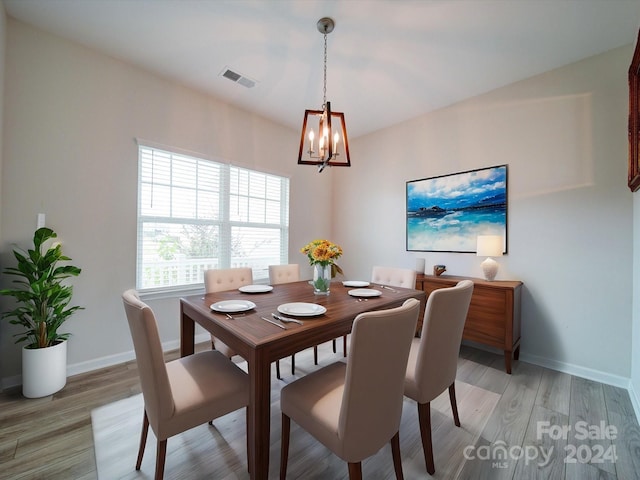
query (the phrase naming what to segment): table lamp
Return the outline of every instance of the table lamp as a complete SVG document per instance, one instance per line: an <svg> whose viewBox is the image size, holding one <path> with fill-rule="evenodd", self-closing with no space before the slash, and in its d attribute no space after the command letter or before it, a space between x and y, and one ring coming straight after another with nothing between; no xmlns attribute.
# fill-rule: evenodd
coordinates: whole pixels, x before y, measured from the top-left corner
<svg viewBox="0 0 640 480"><path fill-rule="evenodd" d="M493 281L499 269L499 265L492 257L502 256L503 250L503 241L501 235L481 235L477 237L477 256L482 256L487 257L481 264L486 281Z"/></svg>

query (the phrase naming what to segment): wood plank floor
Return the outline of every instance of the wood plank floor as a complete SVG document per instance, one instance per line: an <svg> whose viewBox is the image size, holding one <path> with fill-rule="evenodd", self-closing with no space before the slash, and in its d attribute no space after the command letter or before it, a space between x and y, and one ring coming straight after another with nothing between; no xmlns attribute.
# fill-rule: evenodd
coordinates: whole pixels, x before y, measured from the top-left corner
<svg viewBox="0 0 640 480"><path fill-rule="evenodd" d="M502 356L464 346L460 354L457 379L461 387L458 400L462 429L453 428L447 398L436 399L432 411L436 472L433 478L452 479L614 479L623 480L640 478L640 430L627 391L522 362L515 362L512 376L504 373ZM41 399L24 399L18 391L0 392L0 479L94 479L98 477L91 417L92 410L140 393L135 361L70 378L66 387L55 395ZM305 455L290 453L289 478L347 478L345 465L304 432L292 425L292 440ZM401 448L406 479L429 478L424 467L414 402L406 401L401 430ZM234 455L230 474L204 472L191 478L247 478L242 436L243 424L232 419L225 423L216 422L217 436L226 443L241 446ZM364 477L370 479L393 478L390 453L383 449L382 458L363 463ZM272 459L270 478L277 478L276 458L279 447L279 414L275 411L272 423ZM136 450L127 456L110 458L128 472L127 478L148 478L134 474L132 459ZM314 368L310 354L303 352L295 357L298 376ZM280 386L292 379L288 360L282 360L283 381L273 380L272 397L276 399ZM321 366L341 358L325 348L320 352ZM480 408L488 408L487 419L472 413ZM149 448L144 460L152 464L155 451ZM605 435L607 427L616 429L615 435ZM168 352L167 359L175 358L177 352ZM481 404L494 398L495 402L488 406ZM467 434L477 428L479 436ZM378 468L376 461L389 468ZM466 384L477 388L465 389Z"/></svg>

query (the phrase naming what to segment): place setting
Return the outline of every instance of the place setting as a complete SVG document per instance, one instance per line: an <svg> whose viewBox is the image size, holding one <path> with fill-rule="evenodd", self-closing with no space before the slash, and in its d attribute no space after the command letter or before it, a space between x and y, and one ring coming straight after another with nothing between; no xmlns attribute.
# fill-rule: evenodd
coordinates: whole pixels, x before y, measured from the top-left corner
<svg viewBox="0 0 640 480"><path fill-rule="evenodd" d="M285 330L286 328L285 324L291 324L304 325L304 321L294 318L289 318L292 316L302 317L306 319L312 319L313 317L317 317L326 313L326 308L318 304L302 302L283 303L277 307L277 313L273 312L270 318L262 316L260 318L265 321Z"/></svg>
<svg viewBox="0 0 640 480"><path fill-rule="evenodd" d="M225 300L216 302L210 305L210 309L217 313L225 315L229 319L233 319L235 315L245 315L245 312L256 308L256 304L254 302L246 300L237 300Z"/></svg>
<svg viewBox="0 0 640 480"><path fill-rule="evenodd" d="M256 284L250 285L245 285L238 288L239 291L243 293L255 294L262 293L267 293L273 291L274 287L270 285Z"/></svg>

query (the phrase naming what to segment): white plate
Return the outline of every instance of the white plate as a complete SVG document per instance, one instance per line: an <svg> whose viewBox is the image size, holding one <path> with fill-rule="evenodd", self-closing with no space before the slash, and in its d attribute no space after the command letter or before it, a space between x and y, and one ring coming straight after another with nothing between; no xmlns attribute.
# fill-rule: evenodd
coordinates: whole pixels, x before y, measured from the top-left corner
<svg viewBox="0 0 640 480"><path fill-rule="evenodd" d="M344 281L342 282L344 286L349 287L354 287L358 288L363 287L367 287L371 284L370 283L366 281L359 281L354 280L350 281Z"/></svg>
<svg viewBox="0 0 640 480"><path fill-rule="evenodd" d="M210 308L215 311L227 313L236 312L240 312L250 310L256 307L256 304L250 301L240 300L227 300L223 301L217 302L210 306Z"/></svg>
<svg viewBox="0 0 640 480"><path fill-rule="evenodd" d="M311 303L297 302L289 303L278 306L277 310L281 313L294 316L315 316L324 314L326 312L326 308L320 305Z"/></svg>
<svg viewBox="0 0 640 480"><path fill-rule="evenodd" d="M363 289L357 289L349 290L348 293L349 295L357 297L374 297L379 296L383 293L382 292L378 290L366 288L361 288Z"/></svg>
<svg viewBox="0 0 640 480"><path fill-rule="evenodd" d="M244 285L246 286L242 286L237 289L241 292L246 293L262 293L269 292L273 290L273 286L269 285Z"/></svg>

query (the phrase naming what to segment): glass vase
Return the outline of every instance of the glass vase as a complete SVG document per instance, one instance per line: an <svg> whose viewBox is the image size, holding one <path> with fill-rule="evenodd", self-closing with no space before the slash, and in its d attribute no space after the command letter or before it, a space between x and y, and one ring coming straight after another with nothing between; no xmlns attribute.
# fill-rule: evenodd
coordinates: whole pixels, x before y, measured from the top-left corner
<svg viewBox="0 0 640 480"><path fill-rule="evenodd" d="M315 263L313 272L314 274L313 278L314 294L319 295L330 295L331 270L331 264L326 265L316 264Z"/></svg>

